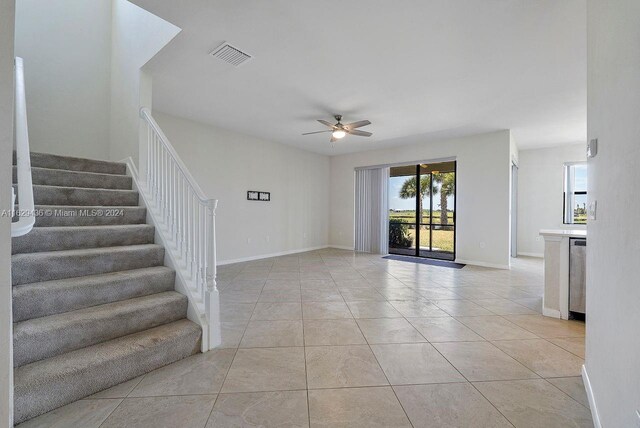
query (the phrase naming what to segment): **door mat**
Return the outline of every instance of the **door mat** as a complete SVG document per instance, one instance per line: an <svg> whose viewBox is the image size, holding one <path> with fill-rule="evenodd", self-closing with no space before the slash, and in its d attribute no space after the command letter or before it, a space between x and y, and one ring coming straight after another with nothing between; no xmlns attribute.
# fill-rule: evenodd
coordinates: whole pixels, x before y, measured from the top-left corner
<svg viewBox="0 0 640 428"><path fill-rule="evenodd" d="M447 261L415 257L396 255L389 255L382 258L386 259L423 264L438 266L457 269L461 269L467 265L464 264Z"/></svg>

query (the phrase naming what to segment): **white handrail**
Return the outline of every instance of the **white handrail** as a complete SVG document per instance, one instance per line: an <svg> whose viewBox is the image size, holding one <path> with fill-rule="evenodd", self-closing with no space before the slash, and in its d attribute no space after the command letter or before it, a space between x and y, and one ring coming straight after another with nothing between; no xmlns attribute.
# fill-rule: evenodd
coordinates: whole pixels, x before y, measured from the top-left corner
<svg viewBox="0 0 640 428"><path fill-rule="evenodd" d="M30 156L26 103L26 98L23 61L22 58L15 57L15 138L18 192L19 207L18 216L18 221L12 223L11 228L11 236L14 237L25 235L31 231L35 223L35 218ZM15 193L13 197L15 203Z"/></svg>
<svg viewBox="0 0 640 428"><path fill-rule="evenodd" d="M197 197L203 202L210 203L216 199L208 199L188 170L170 143L168 139L155 120L152 116L148 107L142 107L140 110L140 115L148 124L163 143L166 149L170 154L172 158L176 161L178 167L189 183L195 192Z"/></svg>
<svg viewBox="0 0 640 428"><path fill-rule="evenodd" d="M140 116L146 126L146 141L141 140L144 146L142 151L140 176L141 191L159 227L158 231L168 245L167 249L177 262L176 271L186 284L186 290L199 315L205 322L207 336L203 337L206 350L211 349L219 343L219 318L218 295L216 283L215 211L217 207L217 199L207 198L147 108L143 107L140 111Z"/></svg>

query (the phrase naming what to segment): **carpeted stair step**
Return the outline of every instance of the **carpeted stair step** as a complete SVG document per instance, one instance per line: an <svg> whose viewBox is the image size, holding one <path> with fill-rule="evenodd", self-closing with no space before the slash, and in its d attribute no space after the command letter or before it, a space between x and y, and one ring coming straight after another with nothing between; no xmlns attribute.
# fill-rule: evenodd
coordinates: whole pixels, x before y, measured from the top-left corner
<svg viewBox="0 0 640 428"><path fill-rule="evenodd" d="M201 336L201 328L193 322L184 319L172 323L40 361L17 368L14 372L14 384L15 422L19 423L39 415L136 377L199 352Z"/></svg>
<svg viewBox="0 0 640 428"><path fill-rule="evenodd" d="M53 205L36 205L36 227L75 226L104 225L135 224L141 224L146 222L146 208L135 206L75 206Z"/></svg>
<svg viewBox="0 0 640 428"><path fill-rule="evenodd" d="M92 307L56 315L19 322L14 325L14 366L19 367L30 363L141 331L185 318L187 313L187 297L174 291L160 293Z"/></svg>
<svg viewBox="0 0 640 428"><path fill-rule="evenodd" d="M32 167L68 170L89 172L126 175L126 163L114 162L81 158L41 153L31 152L30 160ZM13 164L16 165L16 155L14 150L13 160Z"/></svg>
<svg viewBox="0 0 640 428"><path fill-rule="evenodd" d="M138 206L138 192L133 190L99 189L92 189L77 187L70 187L34 185L33 190L34 204L39 205L63 205L86 206Z"/></svg>
<svg viewBox="0 0 640 428"><path fill-rule="evenodd" d="M50 227L35 227L26 235L12 239L12 254L41 252L88 248L111 247L154 243L154 226L145 224L137 225L80 226Z"/></svg>
<svg viewBox="0 0 640 428"><path fill-rule="evenodd" d="M162 266L153 267L96 275L19 285L13 288L13 316L14 322L18 322L110 303L173 290L175 285L175 273L172 269Z"/></svg>
<svg viewBox="0 0 640 428"><path fill-rule="evenodd" d="M30 253L12 255L12 284L16 285L67 278L142 268L162 265L164 258L164 249L161 245L151 244L140 245L57 251L50 252Z"/></svg>
<svg viewBox="0 0 640 428"><path fill-rule="evenodd" d="M33 167L31 168L32 176L32 184L37 185L62 186L69 187L116 189L125 189L130 190L132 187L132 179L130 176L122 175L98 173ZM13 183L17 183L17 167L13 165Z"/></svg>

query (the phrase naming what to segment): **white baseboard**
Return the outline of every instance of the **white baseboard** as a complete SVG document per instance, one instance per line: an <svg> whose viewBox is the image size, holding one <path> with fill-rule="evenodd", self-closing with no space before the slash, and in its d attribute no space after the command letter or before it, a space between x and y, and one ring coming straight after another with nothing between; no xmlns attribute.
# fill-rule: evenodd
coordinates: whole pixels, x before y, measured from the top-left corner
<svg viewBox="0 0 640 428"><path fill-rule="evenodd" d="M542 310L542 314L545 316L549 317L558 318L558 319L562 318L561 316L561 312L558 310L547 308L543 306Z"/></svg>
<svg viewBox="0 0 640 428"><path fill-rule="evenodd" d="M279 252L259 255L240 258L221 261L217 262L218 266L244 262L269 258L300 253L305 252L328 248L334 246L324 245L322 246L310 247Z"/></svg>
<svg viewBox="0 0 640 428"><path fill-rule="evenodd" d="M460 259L456 258L455 263L458 263L472 265L482 267L501 269L505 270L509 270L511 266L507 265L489 263L478 261Z"/></svg>
<svg viewBox="0 0 640 428"><path fill-rule="evenodd" d="M531 257L540 258L544 258L544 253L540 253L524 252L518 252L517 255L520 256Z"/></svg>
<svg viewBox="0 0 640 428"><path fill-rule="evenodd" d="M349 246L333 245L329 245L328 248L332 248L345 250L354 251L354 247L353 246Z"/></svg>
<svg viewBox="0 0 640 428"><path fill-rule="evenodd" d="M595 428L602 428L598 412L592 387L585 365L582 365L582 377L589 403L593 421Z"/></svg>

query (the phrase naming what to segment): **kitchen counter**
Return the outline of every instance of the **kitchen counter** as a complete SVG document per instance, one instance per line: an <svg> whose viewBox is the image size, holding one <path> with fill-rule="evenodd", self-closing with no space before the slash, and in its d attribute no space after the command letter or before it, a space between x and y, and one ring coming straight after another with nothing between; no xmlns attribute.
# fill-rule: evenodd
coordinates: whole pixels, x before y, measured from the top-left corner
<svg viewBox="0 0 640 428"><path fill-rule="evenodd" d="M568 230L562 229L544 229L540 230L540 234L544 237L549 236L554 236L576 238L586 238L586 229L572 229Z"/></svg>
<svg viewBox="0 0 640 428"><path fill-rule="evenodd" d="M581 238L586 239L587 236L586 229L545 229L540 231L540 235L544 238L545 242L544 261L544 284L543 307L543 315L558 318L569 319L569 240L572 238Z"/></svg>

